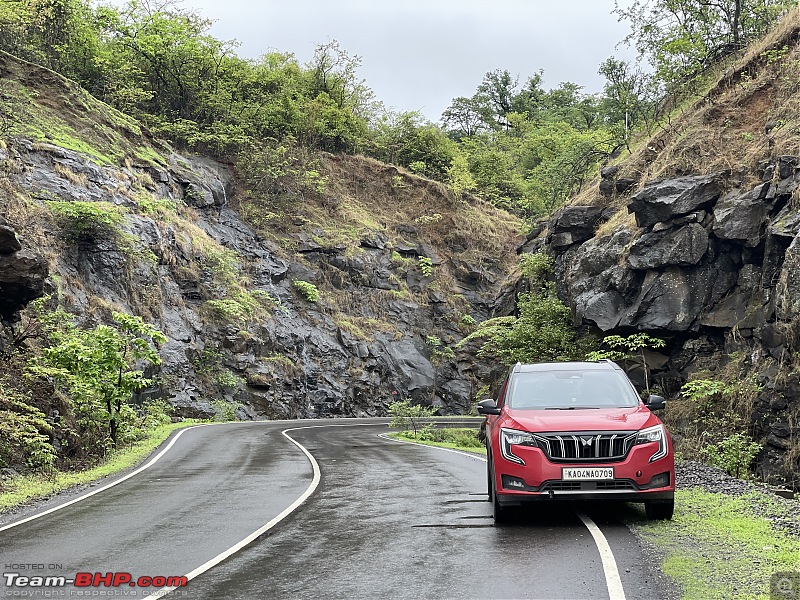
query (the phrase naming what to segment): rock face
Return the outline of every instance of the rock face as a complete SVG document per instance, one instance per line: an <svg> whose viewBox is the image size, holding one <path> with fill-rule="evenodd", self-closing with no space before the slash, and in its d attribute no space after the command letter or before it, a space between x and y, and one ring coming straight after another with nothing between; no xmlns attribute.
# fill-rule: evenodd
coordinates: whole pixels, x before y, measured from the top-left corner
<svg viewBox="0 0 800 600"><path fill-rule="evenodd" d="M23 247L13 228L0 215L0 318L9 319L13 317L14 313L24 307L27 303L43 294L45 281L48 275L47 261L29 249Z"/></svg>
<svg viewBox="0 0 800 600"><path fill-rule="evenodd" d="M0 316L8 320L29 301L43 293L49 262L35 255L25 243L25 228L48 240L51 271L60 297L67 307L95 322L108 318L111 307L143 316L166 334L157 386L141 395L167 397L184 416L205 417L215 414L210 400L224 399L233 404L239 419L384 415L391 401L408 398L456 413L469 411L479 371L493 366L453 359L433 365L427 336L434 335L451 347L468 332L460 321L464 314L480 321L504 309L509 297L502 283L508 269L492 253L475 253L475 241L459 235L459 226L448 226L442 241L409 223L393 230L379 226L360 234L360 241L345 243L314 227L287 234L284 243L294 254L254 232L235 209L236 180L226 166L199 157L171 155L163 165L145 161L122 168L98 166L77 152L17 138L0 152L1 158L14 166L11 183L45 209L47 200L111 203L123 214L122 231L95 239L67 240L52 219L45 224L0 221ZM312 303L300 296L293 285L295 279L314 283L330 295L326 302ZM370 162L357 189L371 189L380 183L367 178L385 176L389 190L392 178ZM512 257L520 240L511 227L498 252ZM433 274L427 275L418 268L420 257L429 259ZM329 157L329 161L352 161L347 167L358 171L360 159ZM419 191L428 195L445 193L434 187ZM249 298L247 305L231 304L243 295Z"/></svg>
<svg viewBox="0 0 800 600"><path fill-rule="evenodd" d="M789 418L800 404L800 385L785 373L792 372L791 357L798 351L797 326L800 322L800 212L791 200L800 186L799 158L782 155L763 165L763 181L751 189L734 188L723 194L727 182L721 175L697 175L647 182L630 199L627 206L638 226L622 225L607 235L586 237L586 227L579 226L572 242L558 214L550 222L549 247L556 259L556 281L560 295L574 306L576 323L599 330L601 334L643 331L667 341L667 348L658 360L663 366L657 377L667 393L676 393L681 383L695 371L713 371L736 353L747 358L748 367L764 388L755 406L751 425L767 448L760 458L765 473L787 476L783 455ZM606 180L617 177L611 172L601 175Z"/></svg>
<svg viewBox="0 0 800 600"><path fill-rule="evenodd" d="M709 175L658 180L646 183L643 188L632 196L628 205L629 212L634 213L638 227L650 227L660 222L667 222L676 217L687 214L703 207L713 204L719 197L722 189L719 176Z"/></svg>

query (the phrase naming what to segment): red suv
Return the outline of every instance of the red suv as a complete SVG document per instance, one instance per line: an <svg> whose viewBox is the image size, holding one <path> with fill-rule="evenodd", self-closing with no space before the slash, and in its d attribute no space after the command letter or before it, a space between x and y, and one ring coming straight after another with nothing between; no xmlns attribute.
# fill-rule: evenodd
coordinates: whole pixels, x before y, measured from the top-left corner
<svg viewBox="0 0 800 600"><path fill-rule="evenodd" d="M497 400L484 400L478 404L478 413L485 415L489 499L493 502L495 523L505 522L509 515L509 507L536 500L611 499L644 503L647 517L651 519L671 519L674 507L675 475L672 442L663 424L651 411L665 407L664 398L651 395L644 404L623 370L612 361L516 364L505 379Z"/></svg>

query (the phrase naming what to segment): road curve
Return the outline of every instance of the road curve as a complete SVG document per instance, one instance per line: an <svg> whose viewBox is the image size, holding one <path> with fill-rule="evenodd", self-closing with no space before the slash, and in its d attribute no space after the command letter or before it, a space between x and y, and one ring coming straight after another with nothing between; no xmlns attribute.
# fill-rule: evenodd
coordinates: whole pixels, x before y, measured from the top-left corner
<svg viewBox="0 0 800 600"><path fill-rule="evenodd" d="M309 489L314 479L310 461L281 431L285 430L314 456L321 472L320 485L302 507L250 545L194 579L169 596L199 598L608 598L600 554L588 529L570 508L544 506L515 526L494 528L485 494L485 464L475 458L378 438L385 429L374 420L338 420L228 424L190 429L153 466L114 487L64 509L0 533L0 565L45 565L43 571L29 570L28 575L73 576L77 572L127 572L133 575L185 575L221 554L281 514ZM651 571L634 536L621 524L620 515L630 509L586 505L583 509L599 526L613 550L627 599L662 597L658 574ZM124 589L126 597L140 597L152 590ZM15 591L0 584L0 595Z"/></svg>

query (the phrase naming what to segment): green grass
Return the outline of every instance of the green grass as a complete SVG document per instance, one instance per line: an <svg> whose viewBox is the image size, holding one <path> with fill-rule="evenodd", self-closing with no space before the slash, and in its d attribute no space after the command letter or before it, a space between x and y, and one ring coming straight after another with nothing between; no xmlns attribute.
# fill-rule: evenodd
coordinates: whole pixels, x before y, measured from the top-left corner
<svg viewBox="0 0 800 600"><path fill-rule="evenodd" d="M147 437L113 454L108 460L93 468L76 472L58 472L48 475L26 475L2 484L3 491L0 495L0 512L5 512L21 506L31 501L48 497L72 487L87 484L104 478L134 466L141 462L171 434L174 430L198 424L198 421L188 420L183 422L163 425L151 431Z"/></svg>
<svg viewBox="0 0 800 600"><path fill-rule="evenodd" d="M441 428L432 430L428 436L419 431L416 437L412 431L404 431L388 434L390 438L427 445L452 449L486 455L486 450L485 445L477 440L477 429L467 428ZM470 439L474 436L475 442ZM464 443L468 439L468 444Z"/></svg>
<svg viewBox="0 0 800 600"><path fill-rule="evenodd" d="M800 537L774 527L768 517L790 516L791 510L762 493L754 492L737 497L695 489L677 490L675 514L672 521L648 522L644 521L632 523L645 539L657 547L664 554L663 571L680 585L686 600L743 599L769 599L770 577L776 572L800 570Z"/></svg>

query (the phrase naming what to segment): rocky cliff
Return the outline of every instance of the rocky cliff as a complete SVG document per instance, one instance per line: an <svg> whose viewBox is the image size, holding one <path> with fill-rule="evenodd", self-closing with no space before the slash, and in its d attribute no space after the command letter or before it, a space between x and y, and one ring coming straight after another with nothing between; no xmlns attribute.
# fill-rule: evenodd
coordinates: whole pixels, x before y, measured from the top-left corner
<svg viewBox="0 0 800 600"><path fill-rule="evenodd" d="M674 119L629 157L603 169L599 180L571 204L553 215L544 234L532 245L545 246L556 258L559 294L573 306L576 323L602 335L644 332L667 341L665 351L647 356L663 392L674 399L683 383L694 377L721 379L726 369L742 382L753 382L753 393L747 403L727 408L742 415L754 436L764 447L758 458L761 474L776 481L797 483L800 453L796 438L800 429L800 328L800 262L800 159L797 155L798 127L796 85L800 81L799 24L796 12L771 37L720 78L705 96Z"/></svg>
<svg viewBox="0 0 800 600"><path fill-rule="evenodd" d="M208 416L227 407L240 418L381 415L395 398L412 398L457 414L468 410L479 373L490 366L451 358L441 350L459 341L477 321L507 307L510 290L506 281L515 269L519 222L475 198L457 198L442 186L369 159L328 155L319 158L317 176L326 182L325 191L288 206L265 199L254 209L233 167L195 156L181 155L153 139L133 121L103 105L55 73L2 54L0 59L5 105L16 106L0 150L2 198L0 202L0 315L4 321L0 343L7 349L19 338L21 310L34 297L50 294L89 325L108 319L113 309L133 313L158 326L170 339L161 349L163 364L155 375L159 385L143 395L167 397L186 416ZM319 299L307 292L315 285Z"/></svg>

